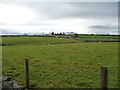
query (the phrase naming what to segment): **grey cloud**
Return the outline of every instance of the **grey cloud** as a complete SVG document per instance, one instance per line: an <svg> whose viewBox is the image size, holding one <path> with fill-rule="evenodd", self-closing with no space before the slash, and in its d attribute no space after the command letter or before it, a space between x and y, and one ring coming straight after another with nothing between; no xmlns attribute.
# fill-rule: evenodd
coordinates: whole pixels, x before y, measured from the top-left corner
<svg viewBox="0 0 120 90"><path fill-rule="evenodd" d="M108 33L113 34L118 34L118 30L89 30L88 33L93 33L100 34L104 34Z"/></svg>
<svg viewBox="0 0 120 90"><path fill-rule="evenodd" d="M92 25L94 26L89 26L90 29L98 29L96 30L100 29L98 30L105 29L103 30L110 29L108 30L118 29L118 26L114 26L110 25L112 26L108 25Z"/></svg>
<svg viewBox="0 0 120 90"><path fill-rule="evenodd" d="M96 34L101 33L112 33L112 34L116 33L117 35L118 31L118 27L114 25L115 26L111 25L112 26L108 25L95 25L87 27L90 29L89 32L92 33L90 32L94 33L98 33Z"/></svg>
<svg viewBox="0 0 120 90"><path fill-rule="evenodd" d="M0 32L3 34L21 34L19 32L15 32L10 30L1 29Z"/></svg>
<svg viewBox="0 0 120 90"><path fill-rule="evenodd" d="M26 33L21 33L18 31L13 31L9 29L1 29L0 31L1 33L0 34L11 35L24 35ZM28 33L26 34L30 34L32 33Z"/></svg>
<svg viewBox="0 0 120 90"><path fill-rule="evenodd" d="M118 14L118 3L116 2L51 2L47 3L43 2L36 2L38 3L34 2L32 3L28 2L30 3L16 3L17 5L24 6L30 8L41 17L41 14L43 15L42 17L45 18L50 19L48 18L52 19L67 18L92 18L96 19L99 18L97 19L108 18L117 18Z"/></svg>
<svg viewBox="0 0 120 90"><path fill-rule="evenodd" d="M85 3L81 2L77 2L73 3L47 3L46 5L46 3L38 5L39 7L39 8L35 10L39 10L36 12L40 12L40 11L46 16L53 19L54 18L109 18L114 17L114 18L116 17L117 19L117 14L118 16L117 11L118 13L117 8L118 10L117 5L118 7L117 3L113 3L107 2L108 3L102 2L86 2L88 3L84 2Z"/></svg>

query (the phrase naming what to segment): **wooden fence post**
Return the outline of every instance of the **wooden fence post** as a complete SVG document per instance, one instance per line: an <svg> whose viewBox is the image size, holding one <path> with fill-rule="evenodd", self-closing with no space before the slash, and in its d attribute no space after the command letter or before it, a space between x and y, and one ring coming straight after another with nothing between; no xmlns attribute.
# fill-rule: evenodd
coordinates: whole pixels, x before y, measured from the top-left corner
<svg viewBox="0 0 120 90"><path fill-rule="evenodd" d="M101 86L102 90L105 89L103 90L107 90L108 86L108 71L107 67L101 67Z"/></svg>
<svg viewBox="0 0 120 90"><path fill-rule="evenodd" d="M26 84L26 88L29 89L29 64L28 59L25 59L25 72L26 76L25 74Z"/></svg>

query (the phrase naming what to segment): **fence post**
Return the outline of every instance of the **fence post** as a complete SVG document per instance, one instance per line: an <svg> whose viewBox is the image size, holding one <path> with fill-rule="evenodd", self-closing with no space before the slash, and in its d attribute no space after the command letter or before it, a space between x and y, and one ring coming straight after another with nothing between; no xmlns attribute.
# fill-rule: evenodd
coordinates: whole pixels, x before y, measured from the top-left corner
<svg viewBox="0 0 120 90"><path fill-rule="evenodd" d="M26 88L29 89L29 64L28 59L25 59L25 72L26 76L25 74L26 84Z"/></svg>
<svg viewBox="0 0 120 90"><path fill-rule="evenodd" d="M101 86L102 90L107 90L108 86L108 71L107 67L101 67Z"/></svg>

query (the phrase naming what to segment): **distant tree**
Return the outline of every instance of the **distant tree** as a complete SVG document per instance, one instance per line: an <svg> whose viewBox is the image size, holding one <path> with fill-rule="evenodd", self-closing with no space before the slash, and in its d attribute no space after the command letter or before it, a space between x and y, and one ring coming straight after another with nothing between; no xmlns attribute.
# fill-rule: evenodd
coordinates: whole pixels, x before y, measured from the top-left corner
<svg viewBox="0 0 120 90"><path fill-rule="evenodd" d="M56 35L59 35L59 33L56 33Z"/></svg>
<svg viewBox="0 0 120 90"><path fill-rule="evenodd" d="M90 34L93 35L93 33Z"/></svg>
<svg viewBox="0 0 120 90"><path fill-rule="evenodd" d="M78 34L76 33L75 32L74 37L78 37Z"/></svg>
<svg viewBox="0 0 120 90"><path fill-rule="evenodd" d="M54 32L51 32L51 35L54 35Z"/></svg>
<svg viewBox="0 0 120 90"><path fill-rule="evenodd" d="M62 35L61 31L59 35Z"/></svg>

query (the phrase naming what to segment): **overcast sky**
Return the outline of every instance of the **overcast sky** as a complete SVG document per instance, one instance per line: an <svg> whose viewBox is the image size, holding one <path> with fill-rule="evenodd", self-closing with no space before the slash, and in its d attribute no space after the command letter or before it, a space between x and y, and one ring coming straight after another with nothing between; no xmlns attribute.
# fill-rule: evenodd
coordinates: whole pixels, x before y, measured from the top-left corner
<svg viewBox="0 0 120 90"><path fill-rule="evenodd" d="M17 2L11 2L13 3L7 2L1 2L0 5L0 30L2 30L2 33L5 34L11 34L30 33L38 33L43 32L48 33L52 31L57 32L74 32L82 34L88 33L87 34L95 33L100 34L104 34L108 33L113 34L118 34L118 3L116 2Z"/></svg>

